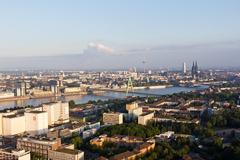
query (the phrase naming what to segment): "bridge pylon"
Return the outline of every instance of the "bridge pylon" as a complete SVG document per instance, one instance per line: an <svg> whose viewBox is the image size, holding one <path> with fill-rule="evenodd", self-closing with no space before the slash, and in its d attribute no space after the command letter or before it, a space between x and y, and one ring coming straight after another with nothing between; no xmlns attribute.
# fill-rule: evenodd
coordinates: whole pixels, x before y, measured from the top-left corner
<svg viewBox="0 0 240 160"><path fill-rule="evenodd" d="M129 77L127 85L126 94L127 97L130 90L130 93L131 91L133 95L134 90L133 86L132 79L133 78Z"/></svg>

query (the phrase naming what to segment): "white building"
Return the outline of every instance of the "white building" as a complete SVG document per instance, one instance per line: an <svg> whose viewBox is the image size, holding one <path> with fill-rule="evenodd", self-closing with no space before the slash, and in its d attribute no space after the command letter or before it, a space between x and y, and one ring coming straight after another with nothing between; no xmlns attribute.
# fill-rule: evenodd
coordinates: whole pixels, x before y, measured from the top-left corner
<svg viewBox="0 0 240 160"><path fill-rule="evenodd" d="M42 110L47 112L48 114L48 125L51 125L55 123L55 121L56 121L58 120L56 115L58 115L60 111L58 111L57 110L59 110L59 107L56 107L59 105L56 103L46 103L48 104L43 104ZM56 109L56 113L55 110L55 108Z"/></svg>
<svg viewBox="0 0 240 160"><path fill-rule="evenodd" d="M14 115L16 114L13 112L7 112L5 113L0 113L0 135L3 135L3 129L4 131L3 124L3 119L2 121L3 117L3 116Z"/></svg>
<svg viewBox="0 0 240 160"><path fill-rule="evenodd" d="M121 113L103 113L103 120L104 124L109 124L113 125L118 124L122 124L123 122L123 114Z"/></svg>
<svg viewBox="0 0 240 160"><path fill-rule="evenodd" d="M187 72L187 66L185 62L183 64L183 73L186 74Z"/></svg>
<svg viewBox="0 0 240 160"><path fill-rule="evenodd" d="M46 132L48 128L48 125L57 124L59 124L69 122L69 106L67 102L58 102L54 103L51 103L43 105L43 107L32 108L26 109L24 115L18 115L17 112L19 111L6 112L0 113L0 135L13 135L22 133L26 131L27 132L34 135L37 134L41 134Z"/></svg>
<svg viewBox="0 0 240 160"><path fill-rule="evenodd" d="M67 102L61 102L61 107L59 119L59 122L64 123L69 122L69 103Z"/></svg>
<svg viewBox="0 0 240 160"><path fill-rule="evenodd" d="M2 135L6 136L19 134L25 132L25 116L23 115L6 115L8 116L3 116L2 119L2 128L3 126L2 131Z"/></svg>
<svg viewBox="0 0 240 160"><path fill-rule="evenodd" d="M25 112L25 114L26 132L27 132L32 135L37 135L47 133L48 129L48 116L47 112L41 111L32 111L28 112Z"/></svg>
<svg viewBox="0 0 240 160"><path fill-rule="evenodd" d="M69 122L69 104L66 102L62 102L58 101L60 102L49 103L43 104L42 111L46 111L48 114L48 125L58 124L62 123Z"/></svg>
<svg viewBox="0 0 240 160"><path fill-rule="evenodd" d="M145 125L146 125L148 121L152 119L154 116L154 112L149 112L151 113L146 113L139 116L138 119L138 124Z"/></svg>

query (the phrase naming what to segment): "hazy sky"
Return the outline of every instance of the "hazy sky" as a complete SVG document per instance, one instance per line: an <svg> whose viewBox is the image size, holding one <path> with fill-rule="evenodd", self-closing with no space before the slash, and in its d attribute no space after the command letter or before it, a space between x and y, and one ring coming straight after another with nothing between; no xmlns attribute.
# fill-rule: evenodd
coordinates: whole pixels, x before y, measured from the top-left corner
<svg viewBox="0 0 240 160"><path fill-rule="evenodd" d="M240 37L240 0L41 0L37 1L29 0L0 0L0 57L30 56L51 55L63 55L83 53L91 48L117 54L133 52L151 52L155 50L159 51L159 55L164 56L159 50L175 50L176 53L179 48L190 51L197 46L203 47L202 51L207 51L211 48L221 49L239 51ZM240 52L238 57L240 59Z"/></svg>

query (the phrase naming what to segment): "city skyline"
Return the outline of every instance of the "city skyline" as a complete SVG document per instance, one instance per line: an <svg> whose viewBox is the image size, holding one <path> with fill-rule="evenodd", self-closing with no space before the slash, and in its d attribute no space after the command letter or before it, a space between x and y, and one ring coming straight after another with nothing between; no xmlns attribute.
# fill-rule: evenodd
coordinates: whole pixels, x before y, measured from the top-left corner
<svg viewBox="0 0 240 160"><path fill-rule="evenodd" d="M0 159L29 160L41 159L60 160L157 160L161 159L172 160L190 160L194 159L215 160L240 160L240 20L240 0L203 0L199 1L187 0L97 0L43 0L39 1L25 0L0 1L0 150Z"/></svg>
<svg viewBox="0 0 240 160"><path fill-rule="evenodd" d="M190 63L193 61L198 60L201 65L208 68L217 67L239 67L237 59L240 59L240 47L239 30L240 24L238 20L240 13L239 9L240 3L234 0L228 1L221 0L194 2L188 0L180 1L131 1L122 1L114 2L106 0L105 3L94 0L89 1L74 1L66 3L62 1L48 1L34 2L30 1L9 3L10 2L1 2L0 9L2 13L0 17L1 22L0 31L0 51L1 63L0 68L5 69L23 69L27 65L18 65L18 63L24 63L30 59L34 59L30 68L48 67L48 69L55 69L56 64L50 65L54 58L59 59L64 56L65 61L59 61L61 67L56 67L59 69L83 69L87 68L92 69L99 69L97 68L109 69L128 68L134 66L140 67L142 60L147 61L146 67L151 68L177 68L181 66L180 61ZM75 55L79 60L85 62L81 65L75 65L75 62L70 59ZM50 59L54 57L48 64L45 59ZM109 66L104 66L110 61ZM97 63L94 65L90 60ZM98 55L96 60L94 55ZM130 58L136 60L127 60Z"/></svg>

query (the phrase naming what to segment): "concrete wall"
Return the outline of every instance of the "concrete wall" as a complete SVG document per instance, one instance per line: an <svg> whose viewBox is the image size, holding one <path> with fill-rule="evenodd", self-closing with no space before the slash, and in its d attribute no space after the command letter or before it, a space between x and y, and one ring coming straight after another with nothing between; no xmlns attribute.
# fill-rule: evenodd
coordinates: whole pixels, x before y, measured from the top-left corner
<svg viewBox="0 0 240 160"><path fill-rule="evenodd" d="M14 118L4 117L2 118L3 130L3 135L7 136L8 135L12 135L19 134L25 132L25 117L23 114L22 116L12 117Z"/></svg>
<svg viewBox="0 0 240 160"><path fill-rule="evenodd" d="M29 134L33 135L37 135L42 134L47 132L48 128L48 116L47 112L34 113L28 112L30 113L25 113L26 119L25 118L26 122L26 130Z"/></svg>

